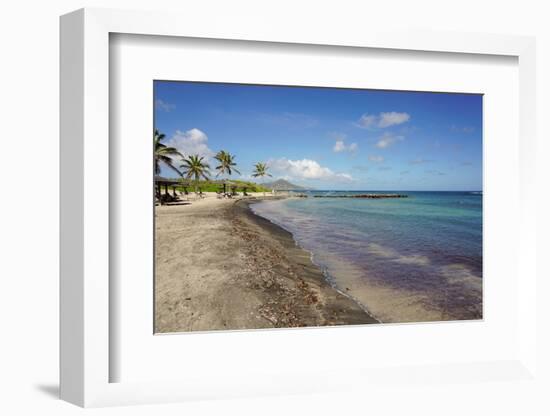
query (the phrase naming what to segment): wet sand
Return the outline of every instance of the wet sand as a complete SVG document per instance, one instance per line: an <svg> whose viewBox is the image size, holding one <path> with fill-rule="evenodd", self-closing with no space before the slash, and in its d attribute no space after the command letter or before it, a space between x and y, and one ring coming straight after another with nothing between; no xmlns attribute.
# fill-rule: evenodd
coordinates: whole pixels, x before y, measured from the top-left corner
<svg viewBox="0 0 550 416"><path fill-rule="evenodd" d="M320 269L311 262L310 254L296 245L290 233L259 216L254 215L248 206L257 199L239 200L207 198L184 205L160 206L155 207L156 246L155 264L155 331L159 333L220 330L299 327L373 323L377 322L354 301L333 288L325 279Z"/></svg>

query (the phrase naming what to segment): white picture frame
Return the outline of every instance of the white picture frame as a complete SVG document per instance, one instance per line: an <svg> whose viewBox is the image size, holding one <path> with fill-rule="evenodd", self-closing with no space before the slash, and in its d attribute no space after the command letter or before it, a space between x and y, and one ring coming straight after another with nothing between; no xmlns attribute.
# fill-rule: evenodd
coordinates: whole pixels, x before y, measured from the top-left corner
<svg viewBox="0 0 550 416"><path fill-rule="evenodd" d="M177 14L97 9L83 9L61 17L61 315L61 398L83 407L181 401L201 398L253 396L257 395L330 391L344 388L342 375L353 373L361 383L373 383L377 380L404 379L411 376L411 369L382 368L363 374L360 368L335 370L320 383L317 374L272 374L261 380L233 382L234 374L221 374L218 380L196 377L178 381L132 382L110 382L110 364L117 358L110 349L110 282L109 238L110 232L109 175L109 37L112 33L311 45L330 45L334 47L377 48L392 50L429 51L437 53L499 55L517 57L519 64L519 151L520 179L517 254L522 277L517 293L518 353L506 360L424 366L420 362L413 375L418 379L433 379L435 373L444 378L480 381L471 375L478 371L518 380L536 377L536 233L534 187L535 155L532 144L535 140L535 42L533 38L502 35L384 31L355 28L333 33L313 28L307 31L292 27L281 28L275 23L258 22L236 26L222 19L211 26L185 19Z"/></svg>

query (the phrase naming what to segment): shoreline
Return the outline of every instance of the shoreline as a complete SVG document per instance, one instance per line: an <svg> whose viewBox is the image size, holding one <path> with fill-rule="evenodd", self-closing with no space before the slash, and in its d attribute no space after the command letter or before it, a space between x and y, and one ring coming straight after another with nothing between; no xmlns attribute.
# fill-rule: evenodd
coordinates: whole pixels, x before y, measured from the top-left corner
<svg viewBox="0 0 550 416"><path fill-rule="evenodd" d="M403 250L403 246L396 248L389 242L382 242L382 245L361 238L361 234L356 235L343 247L332 245L331 217L325 217L326 222L313 220L299 208L305 206L300 204L293 205L295 212L290 207L284 208L273 202L274 206L267 203L253 208L254 212L295 235L298 244L311 253L312 262L324 271L327 281L337 289L351 298L380 323L436 322L455 320L476 320L482 318L481 304L481 275L477 275L474 265L470 266L466 258L454 259L445 258L440 262L427 254ZM356 262L354 256L346 260L347 253L364 255L369 257ZM348 221L346 230L353 234L353 229ZM305 219L308 224L306 228L301 228L301 221ZM391 281L396 276L402 280ZM310 203L306 203L305 207L310 207Z"/></svg>
<svg viewBox="0 0 550 416"><path fill-rule="evenodd" d="M287 249L298 250L307 254L312 267L318 269L322 284L326 284L333 290L356 304L369 318L369 324L374 323L380 324L382 322L375 318L368 310L365 305L362 305L359 301L349 294L344 292L342 289L337 287L335 279L330 274L327 268L314 262L314 253L302 247L296 240L292 232L288 230L283 226L275 223L268 219L256 213L251 209L251 205L262 202L267 200L271 201L288 199L293 197L283 196L279 197L271 197L268 199L241 200L235 201L235 205L240 204L246 205L245 214L258 225L267 229L272 233L277 235L282 238Z"/></svg>
<svg viewBox="0 0 550 416"><path fill-rule="evenodd" d="M155 332L164 333L199 331L330 326L378 323L358 302L332 285L321 268L312 261L312 254L299 246L290 232L253 212L250 205L264 199L249 198L236 200L218 200L200 201L196 204L155 208L156 225L155 242Z"/></svg>
<svg viewBox="0 0 550 416"><path fill-rule="evenodd" d="M384 323L375 317L372 312L369 311L368 307L350 293L346 293L346 291L338 286L336 277L332 275L327 266L318 263L315 259L315 254L311 251L301 246L296 239L291 231L286 228L283 224L279 224L254 212L250 206L264 201L266 200L256 200L247 202L248 209L253 216L265 221L274 226L283 230L289 234L297 247L309 254L311 263L320 270L327 284L331 286L336 291L354 302L378 324ZM270 200L280 200L292 198L292 197L271 198Z"/></svg>

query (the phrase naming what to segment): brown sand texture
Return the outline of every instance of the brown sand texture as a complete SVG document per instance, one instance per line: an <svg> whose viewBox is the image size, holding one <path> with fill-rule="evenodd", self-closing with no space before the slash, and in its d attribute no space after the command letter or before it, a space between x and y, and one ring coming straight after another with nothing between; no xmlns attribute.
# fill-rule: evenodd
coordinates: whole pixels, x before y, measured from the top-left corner
<svg viewBox="0 0 550 416"><path fill-rule="evenodd" d="M207 198L179 205L155 207L155 333L199 331L305 327L377 323L374 319L353 300L330 285L319 268L312 263L309 253L297 246L290 233L251 212L249 205L257 199L241 200Z"/></svg>

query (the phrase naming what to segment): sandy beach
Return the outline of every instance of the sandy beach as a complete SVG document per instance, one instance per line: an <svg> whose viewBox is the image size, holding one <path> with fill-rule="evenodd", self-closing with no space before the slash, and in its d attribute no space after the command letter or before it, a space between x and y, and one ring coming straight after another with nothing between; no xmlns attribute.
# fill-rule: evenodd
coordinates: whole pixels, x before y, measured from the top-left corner
<svg viewBox="0 0 550 416"><path fill-rule="evenodd" d="M203 199L184 201L179 205L155 207L156 247L155 252L155 332L160 333L198 331L317 326L373 323L377 322L354 301L329 285L319 268L310 261L310 254L296 245L290 233L251 212L249 205L261 198L233 199L220 199L210 195Z"/></svg>

